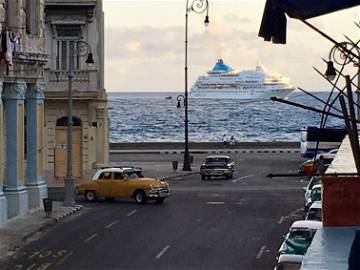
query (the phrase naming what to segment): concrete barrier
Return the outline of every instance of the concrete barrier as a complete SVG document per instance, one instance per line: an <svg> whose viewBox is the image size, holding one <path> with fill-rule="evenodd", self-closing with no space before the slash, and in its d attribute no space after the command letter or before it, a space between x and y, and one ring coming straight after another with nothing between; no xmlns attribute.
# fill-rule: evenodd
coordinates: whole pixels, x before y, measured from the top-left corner
<svg viewBox="0 0 360 270"><path fill-rule="evenodd" d="M238 142L234 145L225 145L220 142L189 142L189 148L192 149L204 150L205 149L227 149L232 150L236 149L240 150L247 149L264 149L262 148L271 149L300 149L300 142L293 141L285 142L275 141L270 142ZM150 150L173 149L184 149L184 142L136 142L132 143L122 142L111 142L110 145L110 150Z"/></svg>

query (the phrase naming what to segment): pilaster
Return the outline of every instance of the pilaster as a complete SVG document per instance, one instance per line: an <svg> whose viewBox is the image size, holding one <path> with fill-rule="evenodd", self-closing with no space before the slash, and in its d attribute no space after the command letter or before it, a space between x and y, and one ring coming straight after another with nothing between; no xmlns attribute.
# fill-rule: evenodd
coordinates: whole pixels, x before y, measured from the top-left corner
<svg viewBox="0 0 360 270"><path fill-rule="evenodd" d="M25 214L28 210L28 193L24 184L25 177L24 176L24 101L26 89L26 83L22 81L16 81L18 82L4 83L4 87L3 96L5 112L5 124L6 152L5 175L5 185L4 192L7 199L8 207L8 217L10 218L19 215Z"/></svg>
<svg viewBox="0 0 360 270"><path fill-rule="evenodd" d="M3 188L4 180L3 182L4 175L3 175L4 147L3 126L3 107L1 95L3 90L3 84L4 83L0 82L0 226L6 223L8 218L7 211L7 200L3 192Z"/></svg>
<svg viewBox="0 0 360 270"><path fill-rule="evenodd" d="M44 170L43 166L44 162L44 97L43 88L37 84L28 84L26 94L26 117L27 121L26 128L26 151L27 155L26 160L26 169L25 184L28 190L29 202L29 207L41 207L43 198L47 197L47 186L44 180Z"/></svg>
<svg viewBox="0 0 360 270"><path fill-rule="evenodd" d="M105 153L104 152L104 134L103 130L104 126L104 113L105 109L103 108L96 108L96 112L97 132L96 136L97 135L96 162L98 164L103 164L104 162Z"/></svg>

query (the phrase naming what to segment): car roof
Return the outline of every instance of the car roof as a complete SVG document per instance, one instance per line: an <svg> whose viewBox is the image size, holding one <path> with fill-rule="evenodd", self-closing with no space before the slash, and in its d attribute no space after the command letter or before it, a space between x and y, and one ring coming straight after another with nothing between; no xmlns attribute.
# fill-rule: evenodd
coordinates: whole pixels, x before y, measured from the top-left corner
<svg viewBox="0 0 360 270"><path fill-rule="evenodd" d="M229 156L223 155L212 155L210 156L205 157L207 158L231 158Z"/></svg>
<svg viewBox="0 0 360 270"><path fill-rule="evenodd" d="M129 166L127 167L123 166L125 167L115 167L99 169L100 172L122 172L130 170L141 171L141 168L137 167L133 167Z"/></svg>
<svg viewBox="0 0 360 270"><path fill-rule="evenodd" d="M309 220L300 220L293 222L293 224L291 225L291 229L294 228L314 229L317 229L322 227L322 223L321 221Z"/></svg>
<svg viewBox="0 0 360 270"><path fill-rule="evenodd" d="M317 189L321 189L322 188L322 184L315 184L312 188L312 190Z"/></svg>
<svg viewBox="0 0 360 270"><path fill-rule="evenodd" d="M315 201L311 204L310 209L322 209L322 202L320 201Z"/></svg>
<svg viewBox="0 0 360 270"><path fill-rule="evenodd" d="M278 259L278 262L284 262L297 263L301 263L304 257L304 255L288 254L281 254Z"/></svg>

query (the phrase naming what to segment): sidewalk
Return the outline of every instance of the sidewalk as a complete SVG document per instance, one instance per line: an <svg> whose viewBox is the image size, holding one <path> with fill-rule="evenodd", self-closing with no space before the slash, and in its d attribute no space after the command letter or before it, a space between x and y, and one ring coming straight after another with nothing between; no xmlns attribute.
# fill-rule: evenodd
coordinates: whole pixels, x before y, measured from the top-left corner
<svg viewBox="0 0 360 270"><path fill-rule="evenodd" d="M11 256L20 248L31 241L38 239L42 231L60 221L65 217L75 213L83 208L79 205L72 207L65 207L62 202L57 202L53 201L53 209L51 216L47 217L43 209L39 208L30 210L29 213L22 217L17 217L12 219L4 226L0 227L0 260L6 257Z"/></svg>

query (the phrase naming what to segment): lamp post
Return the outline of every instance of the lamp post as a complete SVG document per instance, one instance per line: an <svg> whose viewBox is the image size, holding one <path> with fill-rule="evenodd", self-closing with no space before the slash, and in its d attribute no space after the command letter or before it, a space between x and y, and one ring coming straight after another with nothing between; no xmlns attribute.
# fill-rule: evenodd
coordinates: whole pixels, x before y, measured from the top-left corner
<svg viewBox="0 0 360 270"><path fill-rule="evenodd" d="M356 103L360 106L360 64L358 60L360 56L360 50L357 44L353 44L349 42L340 42L341 47L335 45L331 49L329 53L329 60L327 63L327 67L325 75L331 82L336 76L336 71L334 67L334 62L339 65L346 65L352 63L353 65L358 67L357 72L357 84L356 91L357 99ZM357 59L352 55L351 55L341 48L345 48L352 52L355 50L358 57ZM358 106L357 113L357 120L360 120L360 110Z"/></svg>
<svg viewBox="0 0 360 270"><path fill-rule="evenodd" d="M69 59L68 80L68 110L67 143L67 169L66 176L64 180L65 184L65 193L64 206L71 206L75 204L74 195L74 180L72 168L72 140L73 118L73 108L72 89L74 73L74 60L75 56L79 56L79 57L87 55L86 64L90 65L94 64L93 56L90 45L86 42L81 40L74 42L74 47L70 49Z"/></svg>
<svg viewBox="0 0 360 270"><path fill-rule="evenodd" d="M188 14L192 11L198 14L204 13L206 10L206 14L204 23L206 27L209 23L209 18L208 13L209 7L208 0L187 0L186 4L185 23L185 90L184 95L179 95L177 99L178 101L178 107L182 105L180 103L181 99L185 108L185 145L184 154L183 167L182 171L191 171L190 157L189 153L188 134Z"/></svg>

